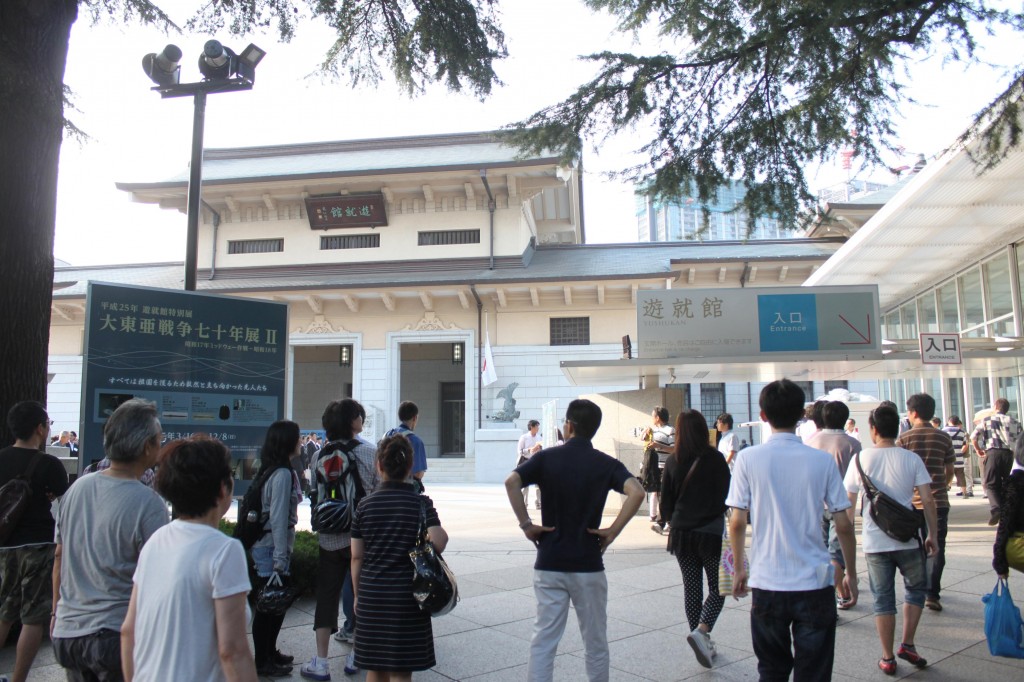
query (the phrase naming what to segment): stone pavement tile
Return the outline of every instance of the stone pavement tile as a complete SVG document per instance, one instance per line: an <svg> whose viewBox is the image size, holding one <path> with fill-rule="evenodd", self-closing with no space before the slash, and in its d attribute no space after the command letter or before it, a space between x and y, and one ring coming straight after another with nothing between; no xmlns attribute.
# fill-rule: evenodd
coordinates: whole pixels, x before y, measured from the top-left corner
<svg viewBox="0 0 1024 682"><path fill-rule="evenodd" d="M998 663L1024 671L1024 659L1013 659L1009 658L992 656L989 651L987 642L983 641L960 652L967 657ZM1024 672L1020 675L1024 678Z"/></svg>
<svg viewBox="0 0 1024 682"><path fill-rule="evenodd" d="M682 679L690 680L724 682L751 682L758 679L757 660L753 655L731 662L723 660L721 655L715 659L713 669L699 668L700 672ZM832 682L842 678L833 676Z"/></svg>
<svg viewBox="0 0 1024 682"><path fill-rule="evenodd" d="M682 608L674 609L665 608L665 599L657 592L646 592L627 597L608 600L608 616L651 629L659 629L673 626L685 621Z"/></svg>
<svg viewBox="0 0 1024 682"><path fill-rule="evenodd" d="M663 630L652 630L637 636L610 643L612 667L647 679L665 682L687 679L705 670L696 660L690 647L685 641ZM749 653L723 646L716 641L718 653L716 661L719 667L724 669L737 662L750 657ZM572 654L581 657L582 652Z"/></svg>
<svg viewBox="0 0 1024 682"><path fill-rule="evenodd" d="M532 564L528 565L507 566L490 571L471 573L472 581L505 591L515 590L533 586L534 571Z"/></svg>
<svg viewBox="0 0 1024 682"><path fill-rule="evenodd" d="M315 599L308 598L300 600L293 604L286 614L282 627L287 628L299 626L309 626L310 632L314 620L315 604ZM343 614L339 612L339 618L343 619Z"/></svg>
<svg viewBox="0 0 1024 682"><path fill-rule="evenodd" d="M459 592L460 604L467 599L494 593L500 591L492 586L465 577L461 577L456 574L456 578ZM475 578L476 574L470 574Z"/></svg>
<svg viewBox="0 0 1024 682"><path fill-rule="evenodd" d="M45 637L34 660L30 677L34 678L36 668L44 668L50 666L54 666L59 670L63 670L56 663L52 646L49 640ZM14 669L16 654L16 647L13 641L0 650L0 670L5 674L9 674Z"/></svg>
<svg viewBox="0 0 1024 682"><path fill-rule="evenodd" d="M464 552L460 552L466 555L495 561L514 566L527 566L532 567L536 560L536 550L530 550L519 551L512 549L503 549L492 549L488 550L478 549ZM447 560L448 550L446 550L445 556Z"/></svg>
<svg viewBox="0 0 1024 682"><path fill-rule="evenodd" d="M943 582L943 599L947 590L954 591L976 595L979 599L983 595L991 592L996 582L996 574L991 570L973 577L948 586ZM1008 584L1011 594L1018 603L1024 597L1024 577L1019 573L1012 571Z"/></svg>
<svg viewBox="0 0 1024 682"><path fill-rule="evenodd" d="M444 555L445 560L457 578L465 576L470 576L476 573L485 573L490 571L508 568L510 564L490 558L457 552L446 552Z"/></svg>
<svg viewBox="0 0 1024 682"><path fill-rule="evenodd" d="M517 592L499 592L491 594L487 594L462 600L458 606L458 614L460 618L488 627L533 617L536 611L536 606L532 597L527 597Z"/></svg>
<svg viewBox="0 0 1024 682"><path fill-rule="evenodd" d="M435 638L467 631L479 628L479 624L473 622L459 617L457 611L441 617L432 619L432 631ZM456 609L460 608L457 605Z"/></svg>
<svg viewBox="0 0 1024 682"><path fill-rule="evenodd" d="M43 666L38 665L40 659L36 658L36 664L32 668L28 678L30 682L66 682L67 679L65 670L59 665L53 662ZM11 666L13 669L13 660Z"/></svg>
<svg viewBox="0 0 1024 682"><path fill-rule="evenodd" d="M584 647L575 611L570 609L567 619L566 626L558 647L558 653L566 653L582 651ZM646 631L643 627L608 617L607 628L607 635L609 642L634 636ZM531 640L535 618L529 618L518 621L495 626L495 629L527 642Z"/></svg>
<svg viewBox="0 0 1024 682"><path fill-rule="evenodd" d="M1012 666L1003 664L1001 659L980 660L972 657L962 656L955 656L933 663L929 662L929 667L910 676L914 679L926 679L932 682L975 680L986 680L994 682L1001 682L1021 679L1020 669ZM904 668L901 660L900 671Z"/></svg>
<svg viewBox="0 0 1024 682"><path fill-rule="evenodd" d="M861 620L849 625L838 628L836 637L834 671L854 679L875 680L886 677L878 670L877 663L881 656L881 649L873 619ZM931 662L947 658L952 654L929 647L927 642L921 638L919 631L916 643L920 654ZM916 670L912 665L898 660L897 677L907 677ZM899 635L902 625L902 617L898 614L896 622L896 647L899 643Z"/></svg>
<svg viewBox="0 0 1024 682"><path fill-rule="evenodd" d="M435 637L435 650L437 662L434 671L454 680L465 680L471 677L528 663L529 643L489 628L478 629L442 637Z"/></svg>
<svg viewBox="0 0 1024 682"><path fill-rule="evenodd" d="M748 613L736 610L729 611L723 610L719 617L711 634L712 639L717 646L722 645L738 650L753 654L753 649L750 631L750 617ZM686 638L691 631L688 624L685 620L685 614L683 610L683 622L677 625L666 628L662 631L670 634L689 649ZM684 609L681 601L678 609Z"/></svg>
<svg viewBox="0 0 1024 682"><path fill-rule="evenodd" d="M554 680L586 680L585 660L572 655L563 654L556 657L553 676ZM521 682L527 677L527 666L525 664L469 678L462 682ZM641 682L646 679L615 668L613 660L609 673L609 682Z"/></svg>
<svg viewBox="0 0 1024 682"><path fill-rule="evenodd" d="M639 549L616 549L613 545L613 549L605 553L604 560L606 571L613 572L633 567L644 567L663 563L673 565L678 574L678 565L672 556L661 550Z"/></svg>
<svg viewBox="0 0 1024 682"><path fill-rule="evenodd" d="M677 564L673 561L669 562L665 561L618 570L607 571L608 582L624 583L641 586L646 589L658 589L677 586L682 582L681 575Z"/></svg>

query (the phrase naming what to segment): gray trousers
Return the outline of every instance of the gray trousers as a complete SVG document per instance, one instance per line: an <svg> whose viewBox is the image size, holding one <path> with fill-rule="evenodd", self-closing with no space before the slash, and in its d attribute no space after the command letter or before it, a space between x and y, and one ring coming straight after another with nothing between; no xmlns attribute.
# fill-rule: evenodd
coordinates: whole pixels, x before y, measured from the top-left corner
<svg viewBox="0 0 1024 682"><path fill-rule="evenodd" d="M534 589L537 600L537 615L531 641L527 680L531 682L550 682L553 678L554 662L558 645L566 625L570 602L574 606L585 649L585 659L588 681L593 682L607 682L609 678L609 654L607 638L607 580L604 572L574 573L534 570Z"/></svg>

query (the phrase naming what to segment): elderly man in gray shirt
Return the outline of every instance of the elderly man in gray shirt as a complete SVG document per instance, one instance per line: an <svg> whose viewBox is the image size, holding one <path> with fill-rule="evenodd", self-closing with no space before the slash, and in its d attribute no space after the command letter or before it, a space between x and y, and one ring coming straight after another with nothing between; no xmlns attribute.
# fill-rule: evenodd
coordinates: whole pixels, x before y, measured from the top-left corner
<svg viewBox="0 0 1024 682"><path fill-rule="evenodd" d="M75 482L60 501L56 532L56 552L53 573L53 615L50 629L56 659L66 670L70 681L122 681L120 633L132 591L132 580L142 546L154 532L169 521L167 507L158 494L138 480L155 463L161 446L162 434L155 405L149 401L134 399L123 403L109 419L105 428L104 446L111 465L102 472L86 475Z"/></svg>

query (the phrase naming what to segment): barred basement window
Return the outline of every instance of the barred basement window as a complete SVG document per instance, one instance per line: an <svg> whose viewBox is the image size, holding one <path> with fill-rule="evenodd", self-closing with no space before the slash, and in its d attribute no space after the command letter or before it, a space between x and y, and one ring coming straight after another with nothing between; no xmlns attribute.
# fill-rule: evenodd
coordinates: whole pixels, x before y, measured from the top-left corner
<svg viewBox="0 0 1024 682"><path fill-rule="evenodd" d="M806 402L811 402L815 400L815 394L813 384L811 381L795 381L793 382L804 391Z"/></svg>
<svg viewBox="0 0 1024 682"><path fill-rule="evenodd" d="M346 249L377 248L380 246L380 234L352 235L322 236L320 240L320 250L326 250Z"/></svg>
<svg viewBox="0 0 1024 682"><path fill-rule="evenodd" d="M418 245L422 246L443 245L476 244L480 243L480 230L458 230L418 232Z"/></svg>
<svg viewBox="0 0 1024 682"><path fill-rule="evenodd" d="M228 242L228 254L251 254L260 253L283 252L283 238L275 239L240 240Z"/></svg>
<svg viewBox="0 0 1024 682"><path fill-rule="evenodd" d="M575 345L589 345L590 341L589 317L573 317L569 318L550 318L550 345L554 346Z"/></svg>
<svg viewBox="0 0 1024 682"><path fill-rule="evenodd" d="M724 383L701 383L701 411L709 422L714 419L720 414L726 412L726 392Z"/></svg>

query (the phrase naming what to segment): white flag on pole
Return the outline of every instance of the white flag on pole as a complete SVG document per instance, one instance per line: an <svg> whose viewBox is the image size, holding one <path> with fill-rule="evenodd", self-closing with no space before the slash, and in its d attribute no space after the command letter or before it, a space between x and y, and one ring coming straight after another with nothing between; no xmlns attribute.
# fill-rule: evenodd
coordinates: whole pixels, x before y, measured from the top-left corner
<svg viewBox="0 0 1024 682"><path fill-rule="evenodd" d="M492 355L488 332L485 336L484 354L482 370L481 374L483 386L487 386L493 383L497 380L497 376Z"/></svg>

